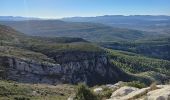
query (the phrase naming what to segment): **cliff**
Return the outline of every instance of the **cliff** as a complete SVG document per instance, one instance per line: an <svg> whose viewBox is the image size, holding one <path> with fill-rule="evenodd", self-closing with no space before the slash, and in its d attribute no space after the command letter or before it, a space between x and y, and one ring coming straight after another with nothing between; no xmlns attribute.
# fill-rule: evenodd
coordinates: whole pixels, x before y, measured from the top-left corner
<svg viewBox="0 0 170 100"><path fill-rule="evenodd" d="M70 83L75 84L80 82L84 82L90 85L92 85L106 83L116 82L123 79L121 78L127 75L117 68L113 66L111 66L106 55L102 54L90 53L80 53L76 55L75 53L67 53L69 54L57 55L54 56L59 56L55 58L56 63L58 60L59 64L47 62L39 62L32 60L17 58L14 57L0 56L0 64L5 70L5 78L9 80L12 80L20 82L33 83L44 83L53 84L66 83ZM67 58L71 59L72 58L74 60L67 60ZM79 59L81 57L84 59Z"/></svg>

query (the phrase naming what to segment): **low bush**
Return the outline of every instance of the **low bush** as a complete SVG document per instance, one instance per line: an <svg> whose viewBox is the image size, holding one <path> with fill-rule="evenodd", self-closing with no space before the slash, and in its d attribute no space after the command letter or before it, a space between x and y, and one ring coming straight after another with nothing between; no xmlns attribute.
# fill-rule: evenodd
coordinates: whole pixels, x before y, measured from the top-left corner
<svg viewBox="0 0 170 100"><path fill-rule="evenodd" d="M104 90L103 91L100 95L101 98L108 99L110 98L113 92L114 91L106 87L102 89Z"/></svg>
<svg viewBox="0 0 170 100"><path fill-rule="evenodd" d="M131 82L126 82L125 85L138 88L140 89L146 87L146 85L145 84L138 81L133 81Z"/></svg>
<svg viewBox="0 0 170 100"><path fill-rule="evenodd" d="M25 97L14 97L14 100L31 100L29 98Z"/></svg>
<svg viewBox="0 0 170 100"><path fill-rule="evenodd" d="M99 100L97 96L98 95L96 95L84 84L79 84L76 91L76 95L74 99L75 100Z"/></svg>

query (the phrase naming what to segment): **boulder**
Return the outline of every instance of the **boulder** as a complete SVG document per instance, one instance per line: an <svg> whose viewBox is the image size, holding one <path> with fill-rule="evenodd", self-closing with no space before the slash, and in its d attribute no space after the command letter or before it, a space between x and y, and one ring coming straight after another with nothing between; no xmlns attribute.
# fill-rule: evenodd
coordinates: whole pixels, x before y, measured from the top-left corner
<svg viewBox="0 0 170 100"><path fill-rule="evenodd" d="M154 90L147 93L147 100L170 100L170 85L168 86L164 86L163 88Z"/></svg>
<svg viewBox="0 0 170 100"><path fill-rule="evenodd" d="M122 87L114 92L112 94L111 98L117 98L118 96L118 98L129 94L130 93L134 91L137 91L138 89L139 88L125 86L123 87Z"/></svg>
<svg viewBox="0 0 170 100"><path fill-rule="evenodd" d="M109 100L170 100L170 85L157 85L158 88L155 90L154 90L150 87L139 89L134 88L133 90L133 87L128 87L126 86L122 87L114 92L113 93L110 99L106 99Z"/></svg>
<svg viewBox="0 0 170 100"><path fill-rule="evenodd" d="M70 97L66 100L75 100L71 97Z"/></svg>
<svg viewBox="0 0 170 100"><path fill-rule="evenodd" d="M143 88L132 92L127 95L120 98L120 100L135 100L133 99L138 98L144 95L146 95L146 94L150 89L150 87L146 87L148 88Z"/></svg>

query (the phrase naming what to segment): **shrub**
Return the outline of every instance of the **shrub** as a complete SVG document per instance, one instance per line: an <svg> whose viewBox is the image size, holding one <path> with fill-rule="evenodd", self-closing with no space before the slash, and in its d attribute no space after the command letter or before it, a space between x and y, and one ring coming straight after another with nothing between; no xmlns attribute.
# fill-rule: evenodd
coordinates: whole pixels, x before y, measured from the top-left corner
<svg viewBox="0 0 170 100"><path fill-rule="evenodd" d="M84 84L79 84L76 91L76 95L74 99L75 100L98 100L97 96Z"/></svg>
<svg viewBox="0 0 170 100"><path fill-rule="evenodd" d="M106 99L110 98L113 92L114 91L106 87L104 89L103 87L103 92L100 94L101 98L105 98Z"/></svg>
<svg viewBox="0 0 170 100"><path fill-rule="evenodd" d="M125 85L138 88L140 89L146 87L146 85L145 84L138 81L133 81L131 82L126 82Z"/></svg>
<svg viewBox="0 0 170 100"><path fill-rule="evenodd" d="M14 97L14 100L31 100L29 98L23 97Z"/></svg>

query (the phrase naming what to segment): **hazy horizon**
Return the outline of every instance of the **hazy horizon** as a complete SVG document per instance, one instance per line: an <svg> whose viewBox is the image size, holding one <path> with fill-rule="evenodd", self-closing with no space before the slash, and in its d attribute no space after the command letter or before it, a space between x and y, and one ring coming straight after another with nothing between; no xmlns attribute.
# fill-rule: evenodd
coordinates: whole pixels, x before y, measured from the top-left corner
<svg viewBox="0 0 170 100"><path fill-rule="evenodd" d="M57 19L68 18L81 17L94 17L107 16L170 16L170 15L105 15L91 16L72 16L66 17L68 16L57 18L44 17L46 18L42 17L38 17L30 16L19 16L5 15L0 15L0 17L12 17L16 18L14 17L28 18L33 18L46 19Z"/></svg>
<svg viewBox="0 0 170 100"><path fill-rule="evenodd" d="M170 16L170 1L168 0L119 0L92 0L61 0L12 0L1 0L0 3L1 3L0 10L0 16L16 16L29 17L48 18L55 18L74 17L91 17L107 15L166 15Z"/></svg>

